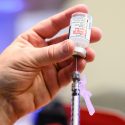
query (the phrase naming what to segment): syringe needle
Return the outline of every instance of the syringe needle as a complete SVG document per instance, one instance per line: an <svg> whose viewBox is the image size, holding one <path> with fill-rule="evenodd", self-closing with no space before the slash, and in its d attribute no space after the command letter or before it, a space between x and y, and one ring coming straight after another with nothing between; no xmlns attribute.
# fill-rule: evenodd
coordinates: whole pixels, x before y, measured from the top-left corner
<svg viewBox="0 0 125 125"><path fill-rule="evenodd" d="M77 56L74 56L75 60L75 64L76 68L75 66L75 71L78 71L78 67L77 69L78 64L78 60Z"/></svg>
<svg viewBox="0 0 125 125"><path fill-rule="evenodd" d="M77 55L76 58L76 72L78 70L77 67L78 66L77 63Z"/></svg>

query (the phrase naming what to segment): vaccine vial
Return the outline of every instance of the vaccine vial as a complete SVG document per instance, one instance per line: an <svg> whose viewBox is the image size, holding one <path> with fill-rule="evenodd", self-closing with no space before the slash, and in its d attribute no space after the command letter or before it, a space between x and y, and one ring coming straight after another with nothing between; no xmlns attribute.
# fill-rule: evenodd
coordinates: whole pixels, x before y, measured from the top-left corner
<svg viewBox="0 0 125 125"><path fill-rule="evenodd" d="M91 30L92 26L92 16L91 16L86 13L77 12L77 13L72 14L72 16L70 22L69 38L70 39L74 42L75 46L74 55L76 55L80 56L84 58L86 57L86 49L89 45L90 41Z"/></svg>

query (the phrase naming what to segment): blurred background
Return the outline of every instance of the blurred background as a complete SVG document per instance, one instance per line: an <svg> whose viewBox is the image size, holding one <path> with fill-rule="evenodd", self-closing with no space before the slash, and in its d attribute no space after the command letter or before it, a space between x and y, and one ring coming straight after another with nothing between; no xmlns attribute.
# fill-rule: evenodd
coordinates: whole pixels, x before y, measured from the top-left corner
<svg viewBox="0 0 125 125"><path fill-rule="evenodd" d="M121 112L125 113L125 36L125 13L124 15L125 9L125 0L67 0L1 0L0 3L0 52L2 52L14 39L17 35L26 30L38 22L65 9L69 7L77 4L82 3L86 4L89 8L89 12L93 17L93 25L101 28L103 32L103 37L100 43L94 44L90 46L95 50L96 54L96 58L94 62L88 64L85 70L82 74L86 74L88 79L88 83L87 87L93 94L92 99L93 103L96 107L100 107L112 109ZM61 90L58 94L56 98L59 98L62 102L66 104L70 104L71 96L71 92L70 85ZM27 122L31 121L29 117L32 117L32 113L30 116L23 119L23 122ZM22 124L21 119L17 124ZM66 30L61 32L68 32L68 28ZM28 124L32 125L32 122Z"/></svg>

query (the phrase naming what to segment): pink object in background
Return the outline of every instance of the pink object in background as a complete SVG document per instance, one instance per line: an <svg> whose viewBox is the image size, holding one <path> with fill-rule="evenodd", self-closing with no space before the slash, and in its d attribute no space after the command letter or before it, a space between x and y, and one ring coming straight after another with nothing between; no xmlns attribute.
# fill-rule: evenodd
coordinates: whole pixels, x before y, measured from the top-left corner
<svg viewBox="0 0 125 125"><path fill-rule="evenodd" d="M95 112L95 110L91 101L90 98L92 96L91 92L87 90L86 86L87 82L87 77L84 75L82 80L80 82L80 94L84 99L88 110L90 115L92 116Z"/></svg>

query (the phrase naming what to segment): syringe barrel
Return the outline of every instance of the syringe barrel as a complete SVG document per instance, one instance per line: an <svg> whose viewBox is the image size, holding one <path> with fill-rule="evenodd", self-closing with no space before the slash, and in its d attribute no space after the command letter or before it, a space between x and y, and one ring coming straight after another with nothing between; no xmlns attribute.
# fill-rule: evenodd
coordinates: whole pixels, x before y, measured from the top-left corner
<svg viewBox="0 0 125 125"><path fill-rule="evenodd" d="M72 88L72 110L71 108L72 112L71 117L72 115L71 120L71 125L79 125L80 123L80 112L79 114L80 110L80 91L79 86L80 76L79 72L75 71L72 76L73 81Z"/></svg>
<svg viewBox="0 0 125 125"><path fill-rule="evenodd" d="M72 86L73 91L72 92L72 112L71 125L79 125L80 123L80 112L79 114L80 110L79 112L80 108L80 96L79 83L78 82L74 82Z"/></svg>

